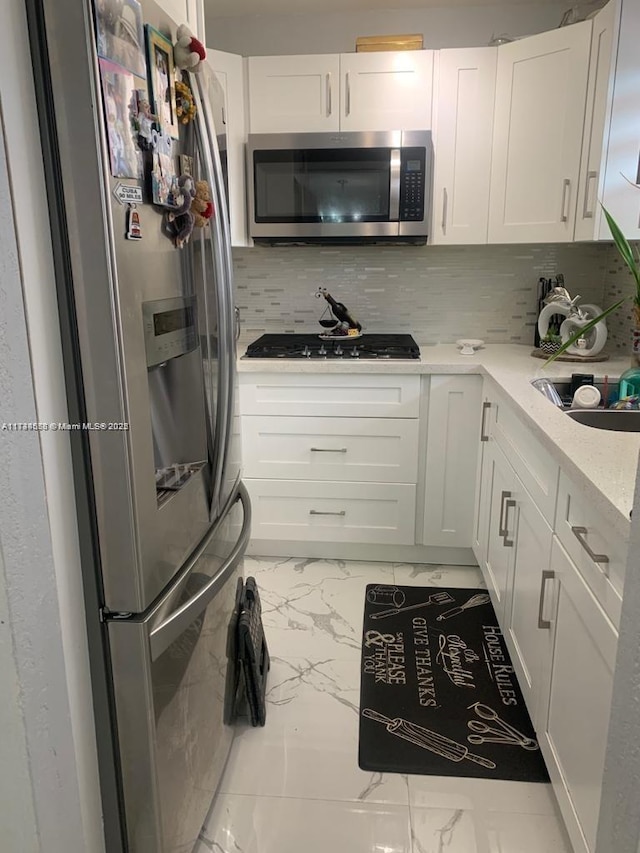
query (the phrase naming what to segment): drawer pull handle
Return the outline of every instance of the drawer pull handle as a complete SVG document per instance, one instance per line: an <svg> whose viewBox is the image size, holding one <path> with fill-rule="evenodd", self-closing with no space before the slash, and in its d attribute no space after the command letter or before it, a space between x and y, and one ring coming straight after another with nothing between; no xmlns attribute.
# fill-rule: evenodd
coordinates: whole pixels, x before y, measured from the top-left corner
<svg viewBox="0 0 640 853"><path fill-rule="evenodd" d="M330 511L319 511L312 509L309 512L310 515L336 516L346 516L346 510L332 512Z"/></svg>
<svg viewBox="0 0 640 853"><path fill-rule="evenodd" d="M515 508L517 505L515 500L508 499L505 503L504 526L504 547L513 547L514 543L514 539L508 539L508 516L510 508Z"/></svg>
<svg viewBox="0 0 640 853"><path fill-rule="evenodd" d="M489 440L489 435L485 435L485 419L486 413L491 407L491 402L485 401L482 406L481 432L480 438L481 442L485 442Z"/></svg>
<svg viewBox="0 0 640 853"><path fill-rule="evenodd" d="M506 537L507 531L504 526L504 509L505 499L512 497L510 491L502 491L501 496L501 504L499 524L499 536Z"/></svg>
<svg viewBox="0 0 640 853"><path fill-rule="evenodd" d="M598 566L603 574L607 577L609 577L609 572L608 568L609 558L606 554L596 554L590 547L586 540L586 536L588 532L587 528L582 526L572 526L571 529L573 533L589 556ZM599 564L603 564L608 567L606 569L602 569Z"/></svg>
<svg viewBox="0 0 640 853"><path fill-rule="evenodd" d="M313 452L323 452L342 453L346 453L348 448L324 448L312 447L309 449Z"/></svg>
<svg viewBox="0 0 640 853"><path fill-rule="evenodd" d="M544 601L546 581L555 579L555 572L552 570L544 570L542 574L539 605L538 624L538 629L550 629L552 625L551 621L543 619Z"/></svg>

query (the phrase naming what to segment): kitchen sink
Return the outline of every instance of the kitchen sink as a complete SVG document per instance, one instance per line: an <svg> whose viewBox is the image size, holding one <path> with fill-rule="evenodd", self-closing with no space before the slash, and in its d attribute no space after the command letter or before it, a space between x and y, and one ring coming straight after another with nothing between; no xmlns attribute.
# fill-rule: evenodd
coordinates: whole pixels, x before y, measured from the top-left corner
<svg viewBox="0 0 640 853"><path fill-rule="evenodd" d="M640 432L640 410L588 409L573 409L566 412L568 416L577 422L594 428L628 432Z"/></svg>

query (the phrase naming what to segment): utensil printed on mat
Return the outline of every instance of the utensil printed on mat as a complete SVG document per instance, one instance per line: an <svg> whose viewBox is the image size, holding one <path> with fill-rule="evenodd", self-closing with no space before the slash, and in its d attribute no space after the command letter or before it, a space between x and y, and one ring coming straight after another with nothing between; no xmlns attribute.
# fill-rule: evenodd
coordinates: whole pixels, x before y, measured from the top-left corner
<svg viewBox="0 0 640 853"><path fill-rule="evenodd" d="M486 743L500 743L520 746L527 750L534 751L540 749L536 740L528 737L499 717L496 711L483 703L475 703L468 708L473 708L476 714L484 720L489 720L495 723L498 728L494 728L479 720L471 719L468 723L468 727L474 734L468 735L466 740L475 745ZM488 738L484 735L493 735Z"/></svg>
<svg viewBox="0 0 640 853"><path fill-rule="evenodd" d="M363 716L381 723L386 726L388 732L451 761L459 762L465 759L491 770L495 769L496 765L493 761L469 752L468 747L438 733L398 717L394 718L389 718L374 710L366 708L361 711Z"/></svg>
<svg viewBox="0 0 640 853"><path fill-rule="evenodd" d="M463 604L442 613L437 616L437 621L441 621L457 615L468 609L480 606L489 603L491 597L487 594L476 594Z"/></svg>
<svg viewBox="0 0 640 853"><path fill-rule="evenodd" d="M367 591L366 598L369 603L377 605L383 605L397 607L401 607L405 601L405 594L399 587L392 585L378 585Z"/></svg>
<svg viewBox="0 0 640 853"><path fill-rule="evenodd" d="M417 604L404 607L395 607L391 609L371 614L370 619L378 619L387 617L424 607L434 604L446 604L454 602L453 596L446 592L431 594L427 601Z"/></svg>

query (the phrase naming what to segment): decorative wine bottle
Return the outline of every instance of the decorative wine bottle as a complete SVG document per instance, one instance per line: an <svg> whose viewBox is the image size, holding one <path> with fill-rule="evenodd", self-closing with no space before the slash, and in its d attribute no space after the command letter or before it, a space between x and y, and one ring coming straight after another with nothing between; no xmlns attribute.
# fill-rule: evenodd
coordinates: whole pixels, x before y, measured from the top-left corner
<svg viewBox="0 0 640 853"><path fill-rule="evenodd" d="M322 288L319 291L319 295L323 296L330 306L333 314L339 321L346 324L350 329L354 329L360 332L362 328L361 324L352 317L345 305L333 299L326 289Z"/></svg>

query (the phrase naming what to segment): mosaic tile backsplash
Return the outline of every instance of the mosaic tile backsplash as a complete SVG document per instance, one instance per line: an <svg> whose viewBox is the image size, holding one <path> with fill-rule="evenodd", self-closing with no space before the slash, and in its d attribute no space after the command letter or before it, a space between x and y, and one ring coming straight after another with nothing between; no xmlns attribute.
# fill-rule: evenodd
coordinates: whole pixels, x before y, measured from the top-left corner
<svg viewBox="0 0 640 853"><path fill-rule="evenodd" d="M604 289L604 308L635 292L635 282L629 270L620 257L616 249L612 246L609 253L605 274ZM630 351L631 344L632 314L632 303L629 299L618 311L612 313L607 319L608 334L607 347L611 352L621 353ZM640 250L640 244L633 243L632 247L638 257Z"/></svg>
<svg viewBox="0 0 640 853"><path fill-rule="evenodd" d="M571 295L580 294L583 301L602 305L606 275L610 288L623 287L621 276L614 276L611 244L541 244L529 245L470 246L264 247L234 250L236 300L241 312L243 337L251 339L263 333L319 332L318 320L327 304L314 296L319 286L326 287L336 300L344 303L369 332L408 332L424 343L454 343L459 337L481 338L487 342L533 344L534 326L537 321L537 279L563 273Z"/></svg>

